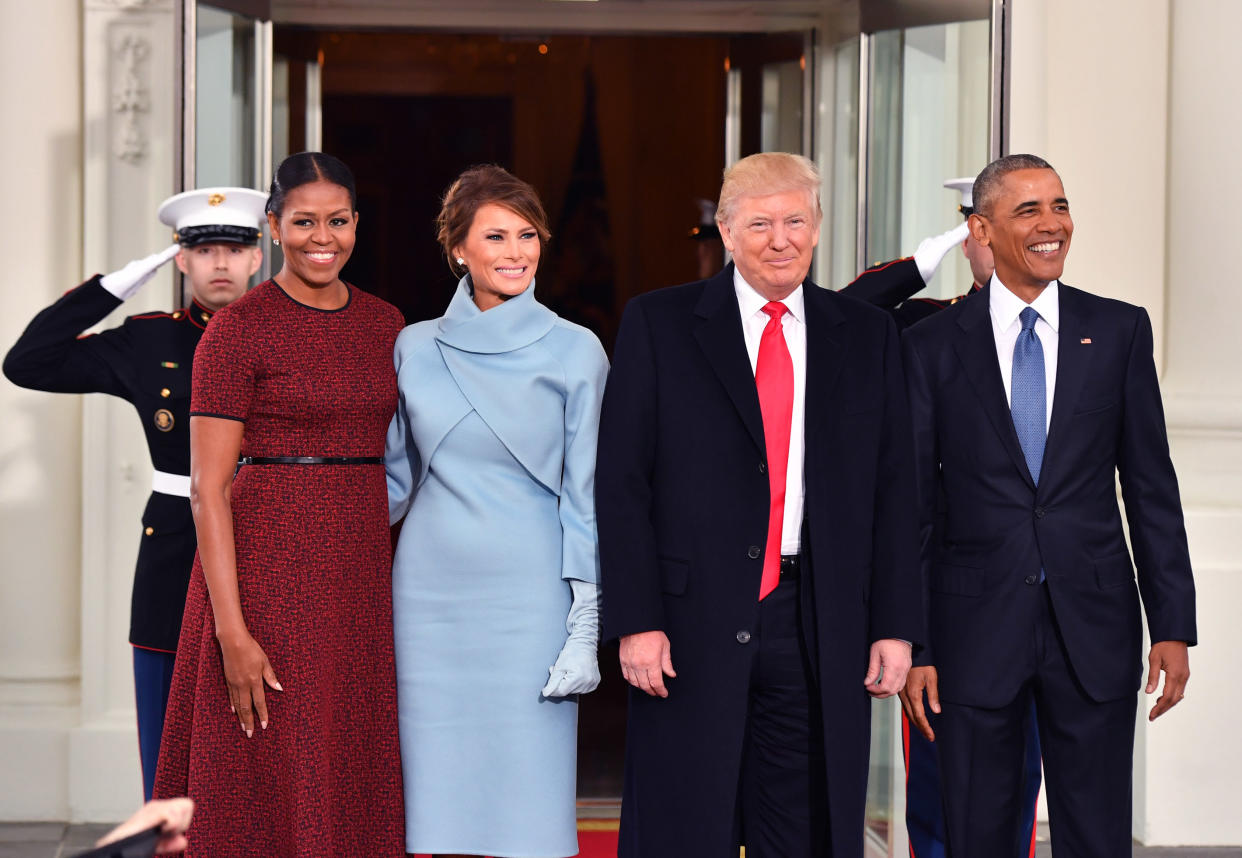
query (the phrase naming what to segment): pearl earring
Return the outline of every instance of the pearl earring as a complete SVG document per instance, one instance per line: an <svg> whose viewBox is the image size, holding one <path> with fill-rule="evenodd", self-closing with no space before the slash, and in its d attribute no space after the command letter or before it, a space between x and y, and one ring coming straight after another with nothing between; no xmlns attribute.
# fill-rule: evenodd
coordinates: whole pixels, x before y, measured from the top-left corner
<svg viewBox="0 0 1242 858"><path fill-rule="evenodd" d="M460 266L464 266L465 265L465 261L463 257L458 256L456 259L456 263Z"/></svg>
<svg viewBox="0 0 1242 858"><path fill-rule="evenodd" d="M272 240L274 245L279 246L280 244L280 239L278 238L273 238Z"/></svg>

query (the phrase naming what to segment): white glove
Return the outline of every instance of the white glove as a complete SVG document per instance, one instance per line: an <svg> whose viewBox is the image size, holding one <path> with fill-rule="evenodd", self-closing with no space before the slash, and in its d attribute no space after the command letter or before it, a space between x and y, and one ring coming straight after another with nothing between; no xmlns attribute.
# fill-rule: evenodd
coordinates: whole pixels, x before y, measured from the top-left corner
<svg viewBox="0 0 1242 858"><path fill-rule="evenodd" d="M953 229L942 234L926 238L920 242L913 256L916 265L925 284L930 282L943 258L952 248L966 240L969 235L968 223L964 222Z"/></svg>
<svg viewBox="0 0 1242 858"><path fill-rule="evenodd" d="M129 299L144 285L152 279L157 271L181 250L181 245L174 243L166 249L146 257L132 261L119 270L103 276L100 282L103 288L122 301Z"/></svg>
<svg viewBox="0 0 1242 858"><path fill-rule="evenodd" d="M542 690L542 696L549 698L588 693L596 688L600 681L597 656L597 647L599 639L599 585L570 578L573 598L566 623L569 636L550 671L550 678Z"/></svg>

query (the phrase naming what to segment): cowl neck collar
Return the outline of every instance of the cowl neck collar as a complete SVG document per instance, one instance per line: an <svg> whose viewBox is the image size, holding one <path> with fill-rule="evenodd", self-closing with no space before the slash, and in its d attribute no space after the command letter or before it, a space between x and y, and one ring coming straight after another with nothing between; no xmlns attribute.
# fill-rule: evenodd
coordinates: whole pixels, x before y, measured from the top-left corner
<svg viewBox="0 0 1242 858"><path fill-rule="evenodd" d="M486 311L480 310L473 300L471 283L468 274L461 278L447 310L438 323L437 340L455 349L478 354L495 354L513 351L529 345L546 336L555 323L557 316L534 298L535 281L520 294Z"/></svg>

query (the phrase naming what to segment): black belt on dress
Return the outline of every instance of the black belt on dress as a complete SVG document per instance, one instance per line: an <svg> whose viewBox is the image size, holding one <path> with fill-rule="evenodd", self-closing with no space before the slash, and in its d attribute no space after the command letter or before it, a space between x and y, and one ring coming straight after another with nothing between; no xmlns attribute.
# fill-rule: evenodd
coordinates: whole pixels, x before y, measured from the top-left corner
<svg viewBox="0 0 1242 858"><path fill-rule="evenodd" d="M800 576L800 555L782 555L780 561L779 580L797 580Z"/></svg>
<svg viewBox="0 0 1242 858"><path fill-rule="evenodd" d="M280 464L303 465L378 465L383 464L383 457L335 457L301 456L253 457L247 456L239 458L238 465L261 465Z"/></svg>

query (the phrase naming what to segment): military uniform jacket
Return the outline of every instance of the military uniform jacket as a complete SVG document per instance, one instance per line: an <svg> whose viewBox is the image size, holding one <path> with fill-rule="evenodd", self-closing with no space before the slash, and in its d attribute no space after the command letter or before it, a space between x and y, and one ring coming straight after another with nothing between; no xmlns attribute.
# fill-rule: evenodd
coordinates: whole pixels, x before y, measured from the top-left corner
<svg viewBox="0 0 1242 858"><path fill-rule="evenodd" d="M904 330L943 309L978 291L980 286L973 284L966 294L947 299L925 297L917 298L910 297L926 286L912 256L875 265L863 272L840 292L888 310L894 318L900 331Z"/></svg>
<svg viewBox="0 0 1242 858"><path fill-rule="evenodd" d="M82 337L81 332L100 321L122 302L103 288L97 275L37 315L5 357L2 371L10 381L25 388L58 393L106 393L129 401L139 414L154 469L172 474L189 475L189 409L192 359L197 345L212 313L197 303L171 313L150 313L128 317L119 327ZM171 652L176 650L188 580L196 547L196 536L188 498L153 491L145 508L131 604L130 642L138 647Z"/></svg>

